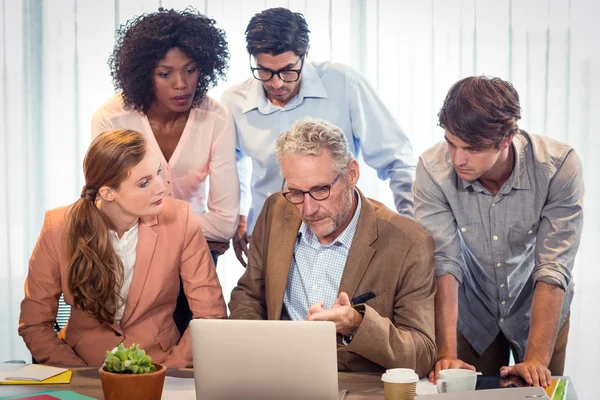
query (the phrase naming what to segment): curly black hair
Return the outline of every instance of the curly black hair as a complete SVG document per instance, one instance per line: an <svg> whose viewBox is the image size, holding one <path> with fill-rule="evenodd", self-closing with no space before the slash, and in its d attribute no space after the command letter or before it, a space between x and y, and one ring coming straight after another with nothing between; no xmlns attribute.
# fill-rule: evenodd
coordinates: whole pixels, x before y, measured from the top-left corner
<svg viewBox="0 0 600 400"><path fill-rule="evenodd" d="M155 99L154 93L153 72L158 62L173 48L178 48L188 57L196 62L199 73L199 77L192 106L200 104L204 99L208 90L227 74L229 56L228 47L224 31L215 27L215 22L192 8L187 8L183 11L167 10L160 8L158 12L140 15L121 26L116 34L114 51L108 61L114 86L117 90L121 90L125 105L146 114Z"/></svg>

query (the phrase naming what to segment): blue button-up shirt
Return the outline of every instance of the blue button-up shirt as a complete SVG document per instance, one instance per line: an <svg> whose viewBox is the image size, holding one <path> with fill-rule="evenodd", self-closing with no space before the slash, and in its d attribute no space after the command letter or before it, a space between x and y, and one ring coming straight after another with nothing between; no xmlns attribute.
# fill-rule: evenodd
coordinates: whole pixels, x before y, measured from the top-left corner
<svg viewBox="0 0 600 400"><path fill-rule="evenodd" d="M280 190L282 181L275 155L275 143L278 136L289 128L297 121L309 117L327 120L340 128L347 137L351 151L356 157L360 152L365 162L376 170L380 179L385 180L390 179L390 187L393 193L397 210L409 216L413 216L413 199L411 190L416 163L409 140L370 85L355 71L345 66L328 62L316 63L304 63L299 93L283 107L276 106L267 99L262 82L252 78L226 91L220 101L231 109L235 120L237 135L237 157L241 188L240 214L248 216L248 235L252 232L254 225L267 197ZM249 196L246 157L252 158L251 204Z"/></svg>
<svg viewBox="0 0 600 400"><path fill-rule="evenodd" d="M325 245L321 245L317 237L303 221L298 233L291 264L284 299L284 306L287 313L284 318L288 318L292 320L305 320L310 306L316 302L323 301L325 309L330 309L337 298L341 279L352 242L356 231L361 209L361 201L360 196L356 196L358 200L358 204L351 222L333 242Z"/></svg>

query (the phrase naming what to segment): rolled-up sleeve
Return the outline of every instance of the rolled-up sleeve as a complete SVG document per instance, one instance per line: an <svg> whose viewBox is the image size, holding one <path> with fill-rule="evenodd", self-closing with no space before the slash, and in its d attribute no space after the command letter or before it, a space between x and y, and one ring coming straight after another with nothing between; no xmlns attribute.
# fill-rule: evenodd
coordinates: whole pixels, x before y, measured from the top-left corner
<svg viewBox="0 0 600 400"><path fill-rule="evenodd" d="M413 186L413 191L415 202L415 221L425 228L435 238L435 273L437 277L451 273L461 284L463 280L463 272L462 251L460 243L460 238L457 231L457 224L447 199L439 185L433 180L421 158L417 166L415 182Z"/></svg>
<svg viewBox="0 0 600 400"><path fill-rule="evenodd" d="M572 271L580 240L583 223L583 207L584 185L581 161L575 152L571 151L551 181L548 194L548 199L542 210L536 241L536 263L533 274L534 284L540 281L559 286L565 290L569 287L572 279Z"/></svg>

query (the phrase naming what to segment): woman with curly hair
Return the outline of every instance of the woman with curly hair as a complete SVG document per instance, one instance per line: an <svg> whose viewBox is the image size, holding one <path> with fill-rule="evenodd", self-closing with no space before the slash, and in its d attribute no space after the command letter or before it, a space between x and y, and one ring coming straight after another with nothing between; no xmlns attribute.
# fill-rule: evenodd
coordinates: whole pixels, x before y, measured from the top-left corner
<svg viewBox="0 0 600 400"><path fill-rule="evenodd" d="M214 260L226 250L235 231L239 212L239 182L235 164L235 130L232 116L224 106L207 96L207 90L225 76L229 56L224 31L215 27L215 21L190 8L183 11L161 9L157 12L141 15L129 21L118 30L113 54L108 61L115 88L120 91L96 111L92 119L92 138L111 129L132 129L142 133L163 162L166 196L188 201L197 215L212 252ZM210 175L210 184L207 192L206 180Z"/></svg>

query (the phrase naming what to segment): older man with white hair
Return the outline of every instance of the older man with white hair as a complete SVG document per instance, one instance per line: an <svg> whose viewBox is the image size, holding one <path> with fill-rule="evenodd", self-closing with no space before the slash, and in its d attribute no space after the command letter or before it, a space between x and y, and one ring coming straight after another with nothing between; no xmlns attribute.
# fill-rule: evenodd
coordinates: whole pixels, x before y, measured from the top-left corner
<svg viewBox="0 0 600 400"><path fill-rule="evenodd" d="M323 120L305 120L296 124L277 139L276 156L283 177L282 190L268 198L257 221L250 248L248 268L231 294L231 319L253 319L326 320L335 322L338 335L338 366L340 370L361 371L380 371L384 369L402 367L415 369L420 376L424 376L434 364L436 352L434 334L434 303L435 289L433 259L434 239L415 222L364 196L356 187L360 175L359 166L349 150L347 139L339 128Z"/></svg>

